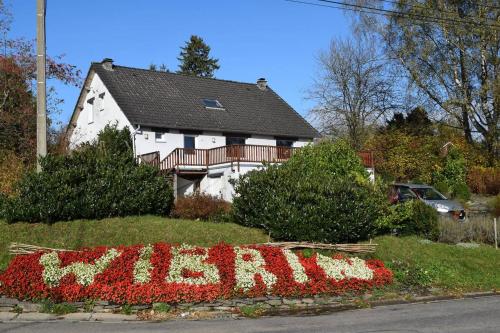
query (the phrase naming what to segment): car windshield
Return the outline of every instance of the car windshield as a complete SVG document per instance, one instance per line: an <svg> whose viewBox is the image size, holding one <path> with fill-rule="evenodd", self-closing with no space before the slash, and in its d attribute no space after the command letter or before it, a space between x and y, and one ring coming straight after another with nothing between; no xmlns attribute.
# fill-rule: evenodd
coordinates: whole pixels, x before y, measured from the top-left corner
<svg viewBox="0 0 500 333"><path fill-rule="evenodd" d="M412 188L412 191L419 197L424 200L446 200L446 198L432 188L428 187L430 188Z"/></svg>
<svg viewBox="0 0 500 333"><path fill-rule="evenodd" d="M416 195L407 187L398 187L397 190L398 200L400 201L404 201L410 199L415 199Z"/></svg>

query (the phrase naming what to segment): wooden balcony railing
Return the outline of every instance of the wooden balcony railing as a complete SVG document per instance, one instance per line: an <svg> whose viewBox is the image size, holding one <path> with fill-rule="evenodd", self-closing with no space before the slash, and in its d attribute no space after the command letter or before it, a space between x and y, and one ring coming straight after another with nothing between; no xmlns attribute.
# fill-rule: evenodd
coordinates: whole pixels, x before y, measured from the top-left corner
<svg viewBox="0 0 500 333"><path fill-rule="evenodd" d="M232 145L206 149L197 149L177 148L162 160L160 162L160 170L170 170L179 166L193 166L206 167L225 163L238 164L242 162L252 162L261 163L265 161L269 162L278 163L288 160L293 153L297 148L251 145Z"/></svg>
<svg viewBox="0 0 500 333"><path fill-rule="evenodd" d="M257 145L230 145L207 149L176 148L168 155L164 159L160 161L159 152L155 152L138 156L139 161L158 167L163 171L168 171L176 168L180 166L201 167L206 168L215 165L230 163L232 168L235 163L239 169L240 163L245 162L261 163L265 161L272 163L282 163L289 159L299 148ZM374 167L373 153L369 151L358 152L365 167Z"/></svg>
<svg viewBox="0 0 500 333"><path fill-rule="evenodd" d="M137 156L137 162L140 163L144 163L149 164L156 167L159 167L160 163L160 155L159 151L155 151L157 152L153 152Z"/></svg>

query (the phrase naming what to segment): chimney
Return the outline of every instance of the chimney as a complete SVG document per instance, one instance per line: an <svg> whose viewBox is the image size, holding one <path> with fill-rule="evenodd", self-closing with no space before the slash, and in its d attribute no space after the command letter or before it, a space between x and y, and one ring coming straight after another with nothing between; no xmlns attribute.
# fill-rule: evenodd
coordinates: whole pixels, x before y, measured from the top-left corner
<svg viewBox="0 0 500 333"><path fill-rule="evenodd" d="M259 89L264 91L265 90L267 89L267 80L264 78L259 78L256 83Z"/></svg>
<svg viewBox="0 0 500 333"><path fill-rule="evenodd" d="M104 58L101 63L104 69L109 70L113 70L113 59L109 58Z"/></svg>

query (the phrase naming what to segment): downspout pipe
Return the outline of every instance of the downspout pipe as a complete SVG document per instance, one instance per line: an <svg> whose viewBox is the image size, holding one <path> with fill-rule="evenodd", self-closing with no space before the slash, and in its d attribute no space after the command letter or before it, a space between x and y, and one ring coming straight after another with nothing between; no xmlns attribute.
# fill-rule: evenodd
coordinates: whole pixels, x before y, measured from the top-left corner
<svg viewBox="0 0 500 333"><path fill-rule="evenodd" d="M136 152L136 141L135 139L136 135L140 130L140 125L137 125L137 128L133 130L131 134L133 143L133 152L134 160L137 157Z"/></svg>

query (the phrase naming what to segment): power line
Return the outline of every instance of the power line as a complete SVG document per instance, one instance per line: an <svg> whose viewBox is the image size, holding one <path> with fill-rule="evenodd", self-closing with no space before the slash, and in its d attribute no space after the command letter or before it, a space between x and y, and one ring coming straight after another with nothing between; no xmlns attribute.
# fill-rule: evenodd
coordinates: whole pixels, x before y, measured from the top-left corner
<svg viewBox="0 0 500 333"><path fill-rule="evenodd" d="M424 22L441 23L455 24L457 23L478 25L486 27L495 29L496 28L500 29L500 25L492 25L484 24L476 22L467 22L460 20L432 17L419 14L405 13L397 11L381 9L379 8L348 4L343 3L334 1L320 0L316 0L323 2L332 3L336 5L328 4L330 5L299 0L286 0L284 1L295 3L314 6L330 8L351 11L359 13L363 13L380 15L390 17L397 15L403 17L416 18ZM356 8L350 8L345 6L350 6Z"/></svg>
<svg viewBox="0 0 500 333"><path fill-rule="evenodd" d="M492 24L483 24L479 22L470 22L462 20L450 18L443 18L431 16L424 15L422 14L406 13L394 10L387 9L383 9L375 7L366 6L355 4L351 4L338 1L330 0L317 0L317 1L331 4L344 6L357 9L368 10L379 12L388 15L397 15L404 16L421 18L441 21L453 23L469 24L487 27L492 27L500 29L500 25Z"/></svg>

